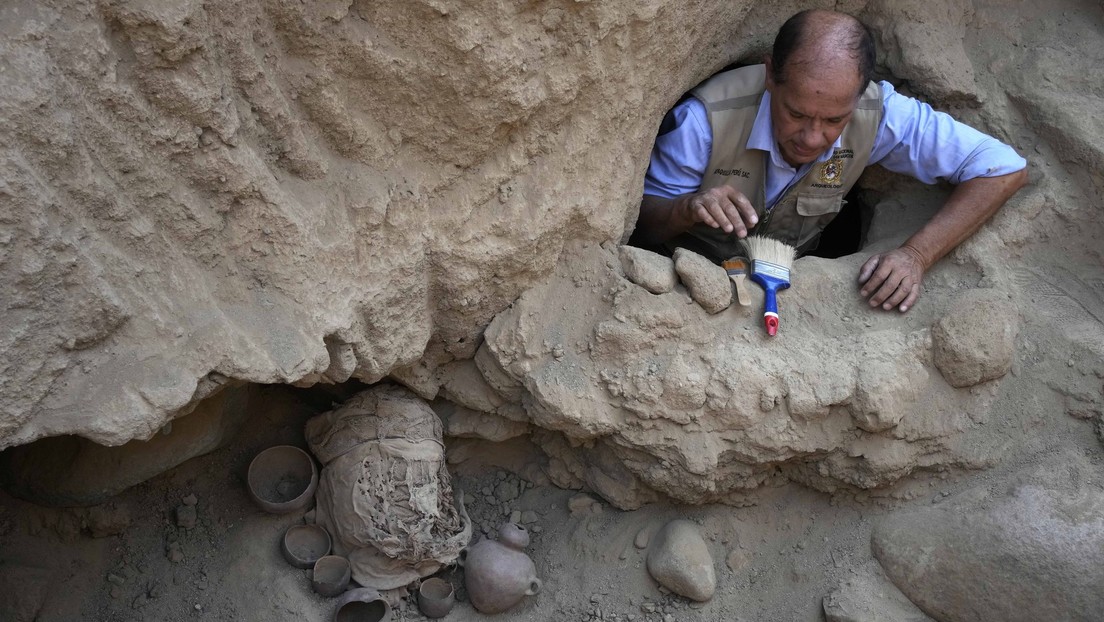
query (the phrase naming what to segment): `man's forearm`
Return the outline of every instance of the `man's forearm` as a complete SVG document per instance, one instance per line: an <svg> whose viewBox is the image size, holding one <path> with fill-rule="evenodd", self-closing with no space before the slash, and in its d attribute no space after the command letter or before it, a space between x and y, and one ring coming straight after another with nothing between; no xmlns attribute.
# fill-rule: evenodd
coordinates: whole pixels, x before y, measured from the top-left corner
<svg viewBox="0 0 1104 622"><path fill-rule="evenodd" d="M926 270L969 237L983 224L1018 190L1026 183L1027 175L1025 169L1018 172L996 177L980 177L963 182L956 187L945 204L925 226L908 239L902 247L916 254Z"/></svg>
<svg viewBox="0 0 1104 622"><path fill-rule="evenodd" d="M685 203L689 195L672 198L665 198L652 195L644 195L640 207L640 214L638 220L638 230L646 242L653 244L660 244L688 230L694 224L686 215Z"/></svg>

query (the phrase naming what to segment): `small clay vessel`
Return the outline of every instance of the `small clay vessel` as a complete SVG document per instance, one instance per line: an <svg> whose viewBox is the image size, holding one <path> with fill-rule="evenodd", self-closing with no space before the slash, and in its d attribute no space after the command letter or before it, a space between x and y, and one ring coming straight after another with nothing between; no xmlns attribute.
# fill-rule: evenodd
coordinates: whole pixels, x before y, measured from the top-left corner
<svg viewBox="0 0 1104 622"><path fill-rule="evenodd" d="M515 523L506 523L499 529L497 541L485 539L462 550L459 557L459 563L464 569L465 585L473 606L482 613L491 614L506 611L522 600L525 596L538 594L542 583L536 575L535 565L523 549L529 544L529 536L525 528Z"/></svg>
<svg viewBox="0 0 1104 622"><path fill-rule="evenodd" d="M327 531L318 525L310 524L294 525L286 531L282 541L282 551L286 560L292 565L298 568L312 568L317 560L331 552L331 539Z"/></svg>
<svg viewBox="0 0 1104 622"><path fill-rule="evenodd" d="M362 587L347 591L338 598L334 616L334 622L388 622L391 618L391 607L374 588Z"/></svg>
<svg viewBox="0 0 1104 622"><path fill-rule="evenodd" d="M349 561L344 557L333 555L327 555L318 559L313 567L311 584L313 590L321 596L332 597L344 592L351 580L351 567Z"/></svg>
<svg viewBox="0 0 1104 622"><path fill-rule="evenodd" d="M310 455L298 447L286 445L269 448L259 453L250 464L247 473L247 483L250 494L256 503L267 512L279 514L291 512L305 508L313 498L318 482L318 470Z"/></svg>
<svg viewBox="0 0 1104 622"><path fill-rule="evenodd" d="M443 617L449 613L455 603L455 593L451 584L444 579L433 577L422 582L418 589L417 598L419 609L426 617L434 619Z"/></svg>

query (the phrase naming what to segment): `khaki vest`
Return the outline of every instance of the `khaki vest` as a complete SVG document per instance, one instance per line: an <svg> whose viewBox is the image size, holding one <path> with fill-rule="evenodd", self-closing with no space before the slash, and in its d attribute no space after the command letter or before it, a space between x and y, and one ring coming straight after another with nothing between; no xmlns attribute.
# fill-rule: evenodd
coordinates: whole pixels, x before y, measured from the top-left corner
<svg viewBox="0 0 1104 622"><path fill-rule="evenodd" d="M883 103L881 89L877 83L871 82L861 97L851 118L841 135L841 143L830 160L814 164L806 174L787 191L769 211L765 209L765 167L769 154L760 150L746 148L765 88L765 65L755 65L718 73L690 92L706 105L712 132L712 149L701 190L728 184L746 195L759 214L759 223L750 233L773 237L794 246L802 253L814 249L820 233L842 208L845 196L866 167L881 119ZM686 247L719 262L733 256L746 254L735 235L699 223L686 233L673 239L668 245Z"/></svg>

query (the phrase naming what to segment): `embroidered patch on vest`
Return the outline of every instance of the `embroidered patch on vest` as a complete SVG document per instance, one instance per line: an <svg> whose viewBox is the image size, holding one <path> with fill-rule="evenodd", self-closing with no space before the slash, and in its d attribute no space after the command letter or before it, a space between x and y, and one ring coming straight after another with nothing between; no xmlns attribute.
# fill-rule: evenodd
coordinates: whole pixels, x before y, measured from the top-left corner
<svg viewBox="0 0 1104 622"><path fill-rule="evenodd" d="M842 183L844 164L843 160L838 153L828 160L822 163L819 173L819 181L823 184L833 187L840 187Z"/></svg>

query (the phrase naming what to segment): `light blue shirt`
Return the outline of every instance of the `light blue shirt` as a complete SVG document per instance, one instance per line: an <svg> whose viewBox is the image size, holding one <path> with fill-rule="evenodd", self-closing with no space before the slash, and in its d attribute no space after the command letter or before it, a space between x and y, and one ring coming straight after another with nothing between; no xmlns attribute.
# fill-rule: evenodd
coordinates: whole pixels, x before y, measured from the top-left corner
<svg viewBox="0 0 1104 622"><path fill-rule="evenodd" d="M908 175L930 185L941 179L956 184L973 178L1005 175L1025 168L1027 162L1009 146L917 100L897 93L889 82L882 81L883 113L868 165L878 164L891 171ZM712 137L706 108L700 100L691 97L671 110L676 128L656 138L645 180L644 194L670 198L699 190L710 157ZM773 138L770 110L770 92L763 95L746 148L770 152L766 167L766 204L770 207L815 164L829 159L840 145L840 139L814 162L795 168L786 163Z"/></svg>

